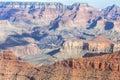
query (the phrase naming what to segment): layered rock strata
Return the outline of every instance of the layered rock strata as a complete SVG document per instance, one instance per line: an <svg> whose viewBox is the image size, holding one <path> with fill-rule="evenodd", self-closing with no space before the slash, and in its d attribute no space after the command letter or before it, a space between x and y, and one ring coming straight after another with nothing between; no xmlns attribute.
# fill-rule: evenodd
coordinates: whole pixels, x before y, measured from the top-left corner
<svg viewBox="0 0 120 80"><path fill-rule="evenodd" d="M8 50L3 52L0 55L0 71L1 69L0 75L0 79L5 80L39 80L76 80L80 79L81 80L87 80L91 79L92 80L101 80L105 79L112 80L118 80L120 79L119 75L120 77L120 52L116 52L112 54L109 54L101 56L86 58L74 58L62 61L56 62L55 64L48 66L42 66L36 67L28 63L21 60L14 55L15 54Z"/></svg>
<svg viewBox="0 0 120 80"><path fill-rule="evenodd" d="M61 52L64 53L74 53L72 54L78 53L82 53L80 52L84 51L88 53L110 53L114 51L119 51L120 50L119 45L119 43L117 43L111 40L106 38L107 37L102 36L98 36L93 39L88 41L89 40L69 40L64 42L62 47L61 48Z"/></svg>

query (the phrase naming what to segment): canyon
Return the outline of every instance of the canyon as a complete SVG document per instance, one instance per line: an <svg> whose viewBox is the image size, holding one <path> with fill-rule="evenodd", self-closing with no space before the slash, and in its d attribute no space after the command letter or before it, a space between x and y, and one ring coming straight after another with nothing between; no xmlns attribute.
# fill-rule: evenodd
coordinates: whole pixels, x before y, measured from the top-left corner
<svg viewBox="0 0 120 80"><path fill-rule="evenodd" d="M61 3L27 2L0 2L0 80L119 80L120 78L120 39L120 7L116 5L112 5L107 7L103 9L97 9L93 7L86 3L75 3L72 5L65 5Z"/></svg>
<svg viewBox="0 0 120 80"><path fill-rule="evenodd" d="M91 46L88 47L90 51L90 47L91 47L91 52L94 51L99 52L108 53L116 51L119 51L119 38L120 36L119 27L120 13L119 15L120 9L120 7L115 5L109 6L107 8L99 10L85 3L75 3L72 5L64 5L60 3L52 3L32 2L0 2L0 38L1 36L0 43L0 50L10 49L16 52L20 57L25 56L33 54L38 54L42 52L42 50L49 49L53 50L58 49L62 50L64 44L69 43L69 40L73 39L72 42L77 41L75 44L79 43L79 40L82 41L87 44L94 44L94 46ZM108 39L109 39L114 42L114 43L108 44L107 43L107 40L106 42L102 41L95 41L92 42L92 40L99 36L103 36ZM20 53L19 55L19 51L24 48L26 48L25 52L20 52L21 54ZM105 49L105 48L100 46L103 46L108 45L110 48ZM97 46L102 48L100 49L102 50L95 49L98 47ZM115 44L114 49L112 48L114 44ZM102 45L101 42L104 44ZM84 44L82 47L85 46ZM30 48L32 47L33 49Z"/></svg>

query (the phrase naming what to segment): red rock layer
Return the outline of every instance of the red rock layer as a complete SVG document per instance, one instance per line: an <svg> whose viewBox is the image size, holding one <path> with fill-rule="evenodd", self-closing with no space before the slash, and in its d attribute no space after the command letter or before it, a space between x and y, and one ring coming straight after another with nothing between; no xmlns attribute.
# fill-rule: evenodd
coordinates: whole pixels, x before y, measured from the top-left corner
<svg viewBox="0 0 120 80"><path fill-rule="evenodd" d="M70 59L60 62L55 63L54 67L55 67L54 71L57 73L54 73L54 77L53 75L50 80L55 80L54 78L62 80L120 80L120 76L119 78L120 74L120 52L116 52L116 53L104 55L102 56L93 57L89 58L78 58Z"/></svg>
<svg viewBox="0 0 120 80"><path fill-rule="evenodd" d="M55 63L54 65L46 66L36 67L28 63L18 59L11 51L4 51L4 52L0 54L0 79L3 80L120 80L120 52L116 52L112 54L108 54L101 56L86 58L78 58L70 59Z"/></svg>

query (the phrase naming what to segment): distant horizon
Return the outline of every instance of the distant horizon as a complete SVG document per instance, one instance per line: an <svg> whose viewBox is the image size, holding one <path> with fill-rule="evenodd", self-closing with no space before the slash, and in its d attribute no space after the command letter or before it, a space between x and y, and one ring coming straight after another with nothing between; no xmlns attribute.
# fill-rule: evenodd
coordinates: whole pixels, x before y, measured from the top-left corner
<svg viewBox="0 0 120 80"><path fill-rule="evenodd" d="M49 2L47 3L51 2L55 3L53 2L60 3L61 3L65 5L71 5L75 3L85 3L96 8L101 9L102 9L115 4L115 5L120 6L120 2L117 0L105 0L107 1L103 0L83 0L85 1L81 0L70 0L72 1L68 0L33 0L35 1L31 0L18 0L20 1L16 0L0 0L0 2Z"/></svg>

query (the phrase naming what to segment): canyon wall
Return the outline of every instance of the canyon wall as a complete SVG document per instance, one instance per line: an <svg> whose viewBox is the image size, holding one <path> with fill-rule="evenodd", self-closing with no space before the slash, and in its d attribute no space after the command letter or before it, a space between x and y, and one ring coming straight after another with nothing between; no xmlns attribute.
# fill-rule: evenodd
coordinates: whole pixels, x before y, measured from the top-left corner
<svg viewBox="0 0 120 80"><path fill-rule="evenodd" d="M119 43L116 43L112 41L111 40L106 38L103 36L97 36L97 37L93 39L88 41L89 40L69 40L64 42L62 47L61 48L61 52L64 53L70 53L77 54L78 52L78 54L82 52L91 53L112 53L114 51L119 51L120 50L119 45Z"/></svg>
<svg viewBox="0 0 120 80"><path fill-rule="evenodd" d="M112 54L108 54L101 56L85 58L75 58L69 59L62 61L56 62L55 64L47 66L34 66L24 61L17 57L16 57L14 53L8 50L1 52L0 57L0 71L1 69L0 75L0 79L5 80L40 80L79 80L77 79L82 80L102 80L106 79L111 80L119 80L120 78L120 52L116 52Z"/></svg>

